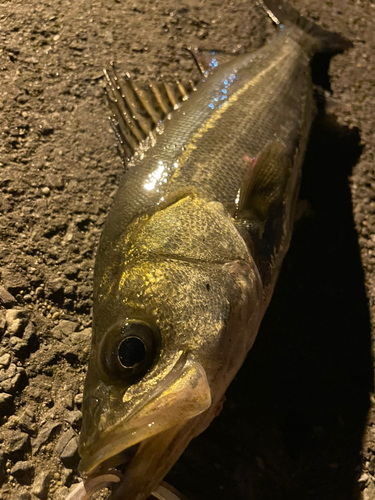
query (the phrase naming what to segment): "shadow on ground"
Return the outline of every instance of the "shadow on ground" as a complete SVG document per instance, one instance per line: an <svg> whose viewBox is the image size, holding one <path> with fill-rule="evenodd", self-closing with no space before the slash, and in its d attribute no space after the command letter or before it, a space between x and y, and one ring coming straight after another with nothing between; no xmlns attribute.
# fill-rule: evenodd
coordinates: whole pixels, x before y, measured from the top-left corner
<svg viewBox="0 0 375 500"><path fill-rule="evenodd" d="M166 479L191 500L291 500L295 499L342 500L358 498L356 487L360 463L361 441L366 421L373 373L370 346L370 322L359 250L353 219L348 177L361 153L359 131L339 127L332 115L319 114L314 124L304 166L300 199L308 199L312 212L297 222L290 250L285 260L273 299L262 324L257 340L240 372L228 390L223 412L203 435L194 440Z"/></svg>

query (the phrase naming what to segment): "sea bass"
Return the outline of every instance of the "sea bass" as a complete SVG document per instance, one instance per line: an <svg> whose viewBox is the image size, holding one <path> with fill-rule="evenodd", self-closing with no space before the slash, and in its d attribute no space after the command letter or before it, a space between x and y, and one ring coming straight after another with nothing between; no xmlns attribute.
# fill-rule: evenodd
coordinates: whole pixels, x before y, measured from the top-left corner
<svg viewBox="0 0 375 500"><path fill-rule="evenodd" d="M118 500L145 500L153 492L192 439L204 430L220 411L225 391L242 364L256 337L260 323L271 297L280 268L290 242L299 187L301 166L314 113L310 60L316 52L341 52L352 45L340 35L328 32L301 17L292 7L268 0L263 7L279 28L280 33L268 44L254 52L236 56L213 52L196 56L205 80L179 108L170 88L165 87L167 96L176 109L157 134L151 132L148 141L137 149L137 145L149 131L151 122L158 123L160 109L168 111L157 87L142 91L127 85L142 113L137 113L129 100L123 99L121 85L112 78L112 104L124 145L137 152L122 180L103 230L96 259L94 281L93 338L83 400L83 423L79 446L81 474L88 479L73 498L87 498L93 490L109 482L116 483L112 497ZM179 84L183 98L188 97L183 86Z"/></svg>

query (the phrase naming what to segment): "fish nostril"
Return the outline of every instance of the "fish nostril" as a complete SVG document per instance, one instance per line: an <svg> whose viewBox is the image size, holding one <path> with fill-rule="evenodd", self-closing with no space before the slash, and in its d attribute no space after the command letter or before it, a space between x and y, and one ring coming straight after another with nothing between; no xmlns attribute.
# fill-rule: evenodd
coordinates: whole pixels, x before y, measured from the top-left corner
<svg viewBox="0 0 375 500"><path fill-rule="evenodd" d="M89 401L90 410L93 412L99 407L100 402L99 398L93 397L91 397Z"/></svg>

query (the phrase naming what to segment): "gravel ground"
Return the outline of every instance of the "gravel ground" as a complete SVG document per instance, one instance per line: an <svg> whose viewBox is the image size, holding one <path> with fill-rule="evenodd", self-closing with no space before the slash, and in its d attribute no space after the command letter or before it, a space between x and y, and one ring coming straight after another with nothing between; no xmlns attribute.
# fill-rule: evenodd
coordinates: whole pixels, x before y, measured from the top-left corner
<svg viewBox="0 0 375 500"><path fill-rule="evenodd" d="M0 5L0 131L0 187L1 191L0 246L1 277L0 286L0 499L64 499L70 486L77 481L77 437L80 429L82 392L91 334L92 268L100 232L124 167L117 152L115 138L109 126L102 70L115 60L120 75L128 71L139 80L197 76L194 65L182 47L189 45L226 50L259 48L273 35L273 28L258 7L251 1L139 0L71 1L5 0ZM316 81L333 92L324 115L320 114L315 122L304 168L301 216L273 299L255 345L228 392L224 410L207 431L190 445L167 479L191 500L375 499L375 396L372 391L375 318L375 179L374 167L375 55L375 5L373 0L296 0L292 3L302 12L325 27L342 33L354 41L354 49L332 59L326 79L327 61L322 58L315 63Z"/></svg>

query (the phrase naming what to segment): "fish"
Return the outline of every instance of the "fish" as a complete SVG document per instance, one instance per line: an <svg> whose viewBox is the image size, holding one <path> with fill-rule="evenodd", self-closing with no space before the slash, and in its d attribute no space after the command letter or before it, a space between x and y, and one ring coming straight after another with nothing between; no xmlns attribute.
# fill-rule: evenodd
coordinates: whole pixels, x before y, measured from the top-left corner
<svg viewBox="0 0 375 500"><path fill-rule="evenodd" d="M290 5L273 0L258 2L279 30L271 42L255 51L238 55L212 51L193 51L203 77L198 89L192 84L189 92L180 81L173 85L150 84L147 89L140 89L129 79L121 83L115 74L106 73L109 85L109 102L127 166L104 226L97 253L94 272L93 334L83 400L83 423L79 441L80 471L85 480L69 499L88 498L98 487L112 484L114 500L146 500L153 493L155 498L163 498L160 488L161 481L193 438L203 432L220 412L226 390L244 361L255 340L260 324L271 298L292 234L304 155L315 110L310 65L311 58L318 52L339 53L351 47L352 43L339 34L327 31L304 18Z"/></svg>

